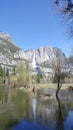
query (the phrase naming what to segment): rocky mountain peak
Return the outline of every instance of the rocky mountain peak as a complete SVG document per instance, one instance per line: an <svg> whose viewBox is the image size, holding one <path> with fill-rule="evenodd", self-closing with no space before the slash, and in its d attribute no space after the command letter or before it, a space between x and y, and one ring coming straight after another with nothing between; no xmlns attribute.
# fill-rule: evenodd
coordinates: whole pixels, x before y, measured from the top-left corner
<svg viewBox="0 0 73 130"><path fill-rule="evenodd" d="M0 40L2 40L2 39L10 42L14 44L12 37L8 34L3 32L0 32Z"/></svg>
<svg viewBox="0 0 73 130"><path fill-rule="evenodd" d="M0 64L6 66L12 67L18 64L19 61L23 60L23 61L27 60L31 63L32 67L32 68L36 68L39 67L39 68L43 66L44 67L48 67L46 68L50 67L51 61L54 60L52 59L57 57L57 53L59 53L65 61L65 56L60 49L56 48L53 48L49 45L44 46L36 49L35 50L31 50L25 51L22 49L21 49L17 46L15 45L17 44L14 44L12 37L8 34L1 32L0 33ZM49 71L51 72L50 68Z"/></svg>

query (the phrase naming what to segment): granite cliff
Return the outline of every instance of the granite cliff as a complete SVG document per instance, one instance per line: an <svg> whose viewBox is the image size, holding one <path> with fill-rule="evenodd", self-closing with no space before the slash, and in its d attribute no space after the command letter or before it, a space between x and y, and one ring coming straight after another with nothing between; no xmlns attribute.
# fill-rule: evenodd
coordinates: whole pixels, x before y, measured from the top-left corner
<svg viewBox="0 0 73 130"><path fill-rule="evenodd" d="M65 61L65 57L66 58L64 53L59 49L57 48L53 48L50 46L49 45L42 47L39 48L34 50L29 50L25 51L17 46L14 42L11 36L8 34L1 32L0 33L0 64L3 65L10 67L14 67L13 66L17 65L18 62L22 60L29 60L30 64L31 62L32 68L37 68L39 65L39 67L43 67L43 71L46 67L47 70L48 68L50 72L50 64L54 57L55 59L57 56L58 53Z"/></svg>

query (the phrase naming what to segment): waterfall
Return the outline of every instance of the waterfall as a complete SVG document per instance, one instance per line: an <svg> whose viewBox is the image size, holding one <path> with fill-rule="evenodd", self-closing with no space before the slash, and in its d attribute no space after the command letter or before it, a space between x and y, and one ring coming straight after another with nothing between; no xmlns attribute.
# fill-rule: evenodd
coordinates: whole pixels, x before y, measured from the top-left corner
<svg viewBox="0 0 73 130"><path fill-rule="evenodd" d="M35 55L35 50L33 56L32 60L32 64L33 68L36 68L36 64Z"/></svg>

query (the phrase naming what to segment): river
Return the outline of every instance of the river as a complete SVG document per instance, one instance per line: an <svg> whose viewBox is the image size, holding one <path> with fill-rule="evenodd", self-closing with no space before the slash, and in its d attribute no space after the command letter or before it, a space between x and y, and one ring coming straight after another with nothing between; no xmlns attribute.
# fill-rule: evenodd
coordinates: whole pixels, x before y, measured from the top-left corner
<svg viewBox="0 0 73 130"><path fill-rule="evenodd" d="M21 92L23 91L11 88L5 87L0 87L0 130L73 130L73 92L69 92L68 90L61 90L59 98L57 100L55 97L49 98L51 97L46 97L37 93ZM46 90L42 90L40 91L44 91Z"/></svg>

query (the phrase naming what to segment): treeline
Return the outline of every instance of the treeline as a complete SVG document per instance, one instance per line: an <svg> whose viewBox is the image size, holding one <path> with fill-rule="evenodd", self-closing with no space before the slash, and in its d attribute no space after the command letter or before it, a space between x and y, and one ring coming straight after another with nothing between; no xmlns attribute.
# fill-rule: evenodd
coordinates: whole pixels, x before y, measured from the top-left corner
<svg viewBox="0 0 73 130"><path fill-rule="evenodd" d="M27 88L28 87L32 86L32 84L41 84L39 83L43 84L52 83L57 83L59 81L62 83L73 83L73 75L72 71L66 72L67 71L63 71L63 68L62 61L59 56L59 60L58 58L56 62L56 59L52 65L53 75L51 74L52 75L45 76L44 74L40 73L33 73L31 66L31 64L27 61L22 62L24 61L22 61L17 64L17 66L15 66L10 70L11 69L4 67L6 66L0 66L0 84L10 85L14 87L19 87L23 86ZM69 62L72 67L73 64L73 59L71 58L69 58L67 62L69 65Z"/></svg>
<svg viewBox="0 0 73 130"><path fill-rule="evenodd" d="M5 84L5 82L8 82L9 76L9 69L1 66L0 64L0 84Z"/></svg>

